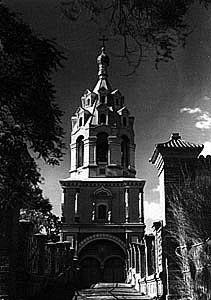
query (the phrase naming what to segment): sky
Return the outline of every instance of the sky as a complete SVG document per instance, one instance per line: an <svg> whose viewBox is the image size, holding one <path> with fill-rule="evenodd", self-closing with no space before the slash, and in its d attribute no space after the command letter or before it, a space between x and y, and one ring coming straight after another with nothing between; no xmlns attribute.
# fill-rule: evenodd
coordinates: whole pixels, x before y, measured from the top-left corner
<svg viewBox="0 0 211 300"><path fill-rule="evenodd" d="M146 180L145 195L145 218L147 223L160 218L159 193L159 187L156 167L149 163L149 159L154 149L156 143L164 142L168 140L172 132L179 132L186 141L205 144L204 155L211 154L211 6L208 11L196 5L191 9L188 19L193 31L189 37L185 48L180 48L176 51L174 60L166 64L160 64L159 69L156 70L150 54L141 65L135 74L131 76L125 76L129 70L127 64L111 54L118 48L117 42L110 38L106 46L106 51L110 57L109 80L113 89L118 88L125 97L125 102L131 113L135 118L136 162L137 177ZM3 0L13 11L18 12L24 21L30 24L34 31L41 36L48 38L55 38L59 49L65 52L67 59L64 63L64 68L56 73L53 78L57 93L57 103L64 112L63 125L66 132L65 141L68 148L70 137L70 119L80 102L80 97L87 88L92 89L97 81L97 69L96 60L100 47L99 36L94 26L87 22L73 24L63 16L59 8L58 0ZM53 207L53 213L60 215L61 191L58 180L68 177L68 171L70 167L70 155L68 150L60 167L50 167L39 161L40 170L45 181L42 186L45 196L50 198Z"/></svg>

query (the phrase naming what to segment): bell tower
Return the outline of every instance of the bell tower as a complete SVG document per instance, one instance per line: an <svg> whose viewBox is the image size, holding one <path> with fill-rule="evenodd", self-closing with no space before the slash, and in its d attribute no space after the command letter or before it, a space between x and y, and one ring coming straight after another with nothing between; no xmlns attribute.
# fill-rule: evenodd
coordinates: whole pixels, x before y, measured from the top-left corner
<svg viewBox="0 0 211 300"><path fill-rule="evenodd" d="M127 177L134 178L136 173L135 168L135 153L134 134L133 127L135 118L131 116L129 111L124 103L124 98L118 89L112 90L111 86L108 80L108 75L107 71L109 64L109 58L105 52L105 48L103 46L100 54L97 58L98 70L98 81L92 92L87 89L81 98L81 105L76 111L74 116L72 116L71 148L71 167L70 174L71 178L119 177Z"/></svg>
<svg viewBox="0 0 211 300"><path fill-rule="evenodd" d="M109 58L103 46L97 59L98 71L97 83L93 89L87 89L81 97L79 106L71 119L72 124L70 149L71 153L71 165L69 178L60 181L63 192L63 201L62 205L63 215L63 225L62 230L63 240L71 242L75 250L75 257L78 261L80 269L79 274L81 287L88 287L91 283L102 282L124 282L126 278L126 273L135 268L135 259L141 252L139 246L144 234L143 188L146 182L135 177L136 173L135 166L134 120L125 104L124 97L118 89L113 89L108 79ZM137 243L137 247L131 245Z"/></svg>

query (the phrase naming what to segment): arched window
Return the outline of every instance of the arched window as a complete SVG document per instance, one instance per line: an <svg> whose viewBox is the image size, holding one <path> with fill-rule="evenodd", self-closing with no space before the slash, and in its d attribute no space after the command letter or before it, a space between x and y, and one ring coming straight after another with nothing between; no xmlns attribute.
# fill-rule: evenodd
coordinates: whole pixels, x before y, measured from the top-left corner
<svg viewBox="0 0 211 300"><path fill-rule="evenodd" d="M83 166L84 158L84 147L83 136L79 136L77 139L76 144L76 156L77 168Z"/></svg>
<svg viewBox="0 0 211 300"><path fill-rule="evenodd" d="M106 115L105 114L101 114L100 117L100 124L106 124Z"/></svg>
<svg viewBox="0 0 211 300"><path fill-rule="evenodd" d="M101 95L101 103L104 104L105 102L105 95Z"/></svg>
<svg viewBox="0 0 211 300"><path fill-rule="evenodd" d="M127 118L125 117L123 117L123 126L126 127L127 125Z"/></svg>
<svg viewBox="0 0 211 300"><path fill-rule="evenodd" d="M79 127L83 126L82 125L82 122L83 120L81 116L79 119Z"/></svg>
<svg viewBox="0 0 211 300"><path fill-rule="evenodd" d="M107 218L107 206L104 204L100 204L99 206L98 204L97 210L98 208L97 214L97 218L100 220L106 220Z"/></svg>
<svg viewBox="0 0 211 300"><path fill-rule="evenodd" d="M121 164L123 168L124 166L126 169L129 165L129 140L127 136L122 136L121 149Z"/></svg>
<svg viewBox="0 0 211 300"><path fill-rule="evenodd" d="M108 159L108 135L105 133L100 133L97 135L96 148L96 159L97 163L102 162L107 163Z"/></svg>

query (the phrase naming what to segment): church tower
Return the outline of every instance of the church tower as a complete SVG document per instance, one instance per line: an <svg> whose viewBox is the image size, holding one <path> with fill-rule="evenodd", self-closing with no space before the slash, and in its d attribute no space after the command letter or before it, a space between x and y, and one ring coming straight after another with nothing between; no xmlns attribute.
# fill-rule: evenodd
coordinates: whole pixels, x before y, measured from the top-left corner
<svg viewBox="0 0 211 300"><path fill-rule="evenodd" d="M62 205L63 215L63 227L62 231L63 239L69 241L75 249L75 256L78 260L81 287L87 287L94 282L124 282L128 271L135 267L135 257L140 256L140 250L138 246L133 246L140 244L144 234L143 187L146 181L136 178L135 161L134 120L124 102L124 97L118 89L113 90L108 80L108 74L109 58L103 46L100 54L97 58L98 70L98 80L93 90L87 89L81 98L80 105L71 119L72 123L70 151L71 151L71 162L70 177L60 181L63 191L63 201Z"/></svg>

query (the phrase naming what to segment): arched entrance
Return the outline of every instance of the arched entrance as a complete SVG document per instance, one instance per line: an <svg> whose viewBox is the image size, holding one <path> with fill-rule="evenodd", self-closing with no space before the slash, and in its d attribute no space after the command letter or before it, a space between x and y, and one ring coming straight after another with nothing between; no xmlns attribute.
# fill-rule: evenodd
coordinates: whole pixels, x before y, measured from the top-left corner
<svg viewBox="0 0 211 300"><path fill-rule="evenodd" d="M104 266L103 282L124 282L125 280L125 262L122 261L122 258L117 256L118 257L111 257L105 261Z"/></svg>
<svg viewBox="0 0 211 300"><path fill-rule="evenodd" d="M80 282L81 288L88 288L92 284L99 282L124 282L126 277L125 270L125 265L126 257L125 253L121 247L113 241L104 239L100 239L96 240L92 240L87 244L83 247L79 253L80 275Z"/></svg>
<svg viewBox="0 0 211 300"><path fill-rule="evenodd" d="M87 287L94 283L100 282L99 281L100 276L101 278L100 264L98 260L96 258L92 257L85 257L80 263L80 281L83 282L85 287Z"/></svg>

